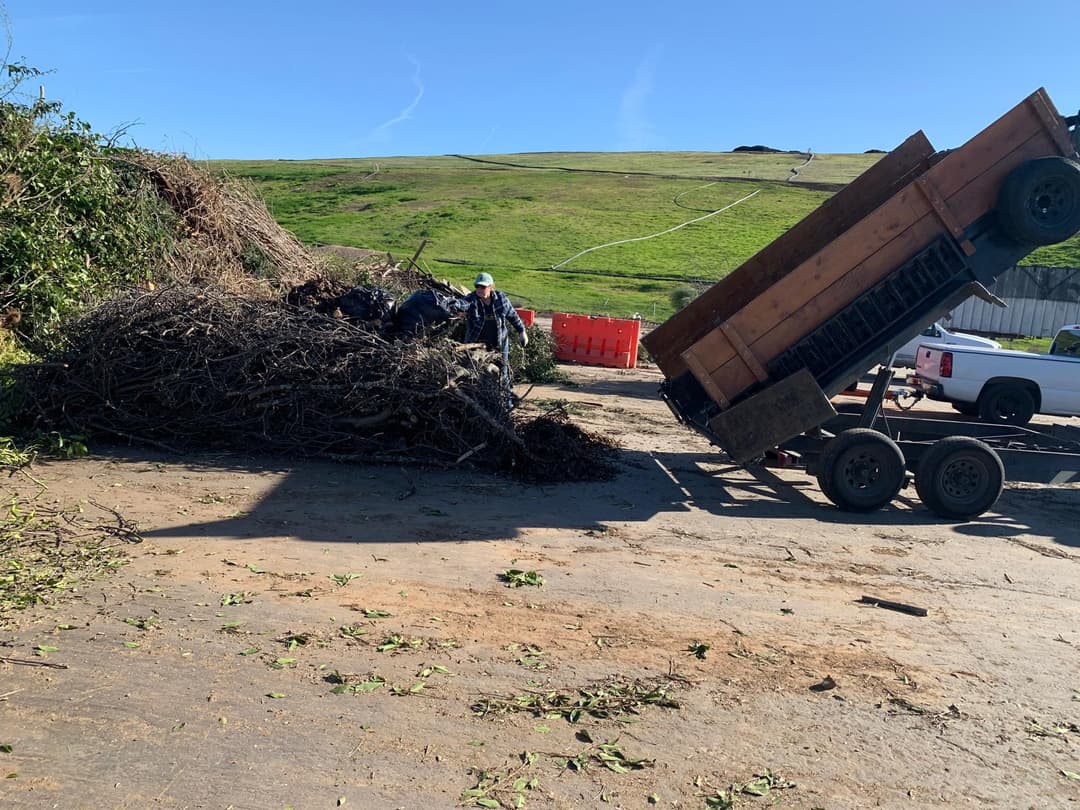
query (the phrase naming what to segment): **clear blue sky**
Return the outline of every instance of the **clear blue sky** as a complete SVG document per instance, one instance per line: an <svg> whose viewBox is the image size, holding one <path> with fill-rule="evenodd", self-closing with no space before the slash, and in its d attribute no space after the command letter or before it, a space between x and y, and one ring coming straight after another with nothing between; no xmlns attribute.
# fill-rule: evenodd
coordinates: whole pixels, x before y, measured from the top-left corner
<svg viewBox="0 0 1080 810"><path fill-rule="evenodd" d="M149 149L185 153L197 159L240 158L260 159L553 151L689 150L726 151L744 143L836 153L891 148L920 128L939 149L958 145L1041 85L1046 87L1063 115L1080 110L1080 4L1075 0L924 0L676 2L557 0L506 2L199 0L1 0L11 45L8 59L55 71L43 79L46 93L104 133L130 123L128 141Z"/></svg>

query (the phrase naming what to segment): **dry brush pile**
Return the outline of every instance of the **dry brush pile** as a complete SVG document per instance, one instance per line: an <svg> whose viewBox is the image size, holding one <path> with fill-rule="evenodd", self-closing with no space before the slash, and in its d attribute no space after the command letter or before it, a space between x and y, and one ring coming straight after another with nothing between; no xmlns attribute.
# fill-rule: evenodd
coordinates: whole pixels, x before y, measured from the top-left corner
<svg viewBox="0 0 1080 810"><path fill-rule="evenodd" d="M175 238L159 276L177 283L211 284L247 295L271 296L320 274L324 265L289 232L280 227L249 184L233 179L218 178L199 168L185 158L144 151L129 151L123 155L147 177L161 200L175 216Z"/></svg>
<svg viewBox="0 0 1080 810"><path fill-rule="evenodd" d="M88 140L81 151L96 154L111 168L98 181L112 196L98 206L92 233L112 236L107 200L123 200L125 190L142 201L126 208L128 230L114 234L119 245L146 231L146 249L130 253L130 266L96 268L100 257L88 251L74 266L102 277L92 291L65 270L57 271L65 285L84 289L97 306L31 335L38 362L0 369L0 432L18 426L139 442L177 451L224 449L365 461L479 466L544 481L606 478L613 473L610 444L553 415L530 420L507 411L493 354L440 337L401 341L348 317L345 295L358 283L373 285L400 299L420 287L452 296L462 292L386 255L370 255L350 268L310 250L277 224L249 184L214 176L184 158L136 150L100 150ZM50 188L65 229L79 233L81 210L63 189ZM39 185L50 180L30 166Z"/></svg>
<svg viewBox="0 0 1080 810"><path fill-rule="evenodd" d="M603 479L614 474L611 444L552 414L528 419L506 411L494 354L444 339L391 340L366 327L264 298L239 296L210 287L169 287L158 290L129 292L101 305L67 327L61 350L19 371L25 414L39 425L94 436L109 436L181 452L209 448L362 461L478 466L538 481Z"/></svg>

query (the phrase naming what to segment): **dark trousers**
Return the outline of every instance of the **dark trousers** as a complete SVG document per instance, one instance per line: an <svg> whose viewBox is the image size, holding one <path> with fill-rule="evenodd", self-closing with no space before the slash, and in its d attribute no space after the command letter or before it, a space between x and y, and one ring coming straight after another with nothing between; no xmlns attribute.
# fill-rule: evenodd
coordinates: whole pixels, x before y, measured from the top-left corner
<svg viewBox="0 0 1080 810"><path fill-rule="evenodd" d="M493 351L501 351L503 361L501 375L501 384L507 407L513 406L509 356L509 341L505 339L499 347L489 347Z"/></svg>

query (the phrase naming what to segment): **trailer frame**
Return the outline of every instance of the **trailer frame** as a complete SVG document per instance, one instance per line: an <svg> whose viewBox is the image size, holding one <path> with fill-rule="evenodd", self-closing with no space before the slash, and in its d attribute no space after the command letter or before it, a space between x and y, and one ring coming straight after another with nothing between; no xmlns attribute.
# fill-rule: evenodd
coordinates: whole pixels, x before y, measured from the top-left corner
<svg viewBox="0 0 1080 810"><path fill-rule="evenodd" d="M1065 424L1025 427L968 421L945 414L938 417L887 414L882 406L895 373L890 367L881 367L864 405L843 408L815 429L799 435L770 450L753 463L800 469L816 477L824 494L839 507L851 511L868 511L884 506L914 477L917 492L930 511L949 519L968 519L983 513L996 503L1005 481L1033 482L1054 485L1080 481L1080 428Z"/></svg>

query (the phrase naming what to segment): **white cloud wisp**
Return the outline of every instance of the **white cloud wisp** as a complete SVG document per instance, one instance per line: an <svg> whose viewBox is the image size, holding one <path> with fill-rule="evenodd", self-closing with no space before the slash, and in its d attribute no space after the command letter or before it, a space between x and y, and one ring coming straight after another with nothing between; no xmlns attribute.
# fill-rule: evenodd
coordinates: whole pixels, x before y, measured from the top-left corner
<svg viewBox="0 0 1080 810"><path fill-rule="evenodd" d="M412 82L416 88L416 94L410 103L395 117L380 124L371 131L369 138L375 140L387 140L391 129L398 124L410 119L423 97L425 88L421 78L421 63L411 55L405 54L414 67Z"/></svg>

